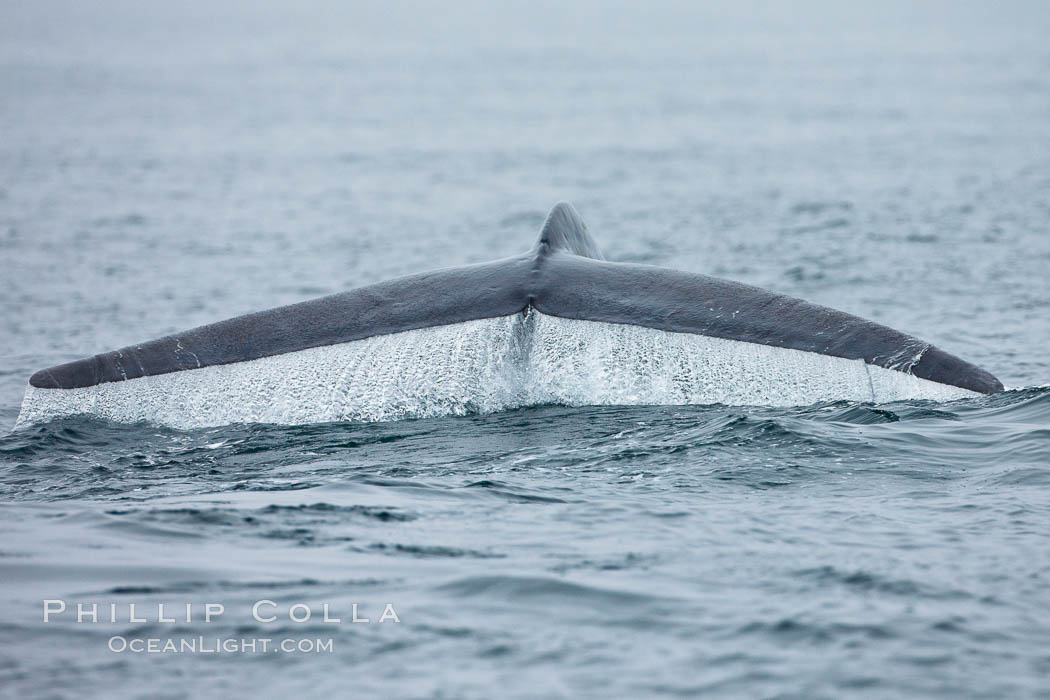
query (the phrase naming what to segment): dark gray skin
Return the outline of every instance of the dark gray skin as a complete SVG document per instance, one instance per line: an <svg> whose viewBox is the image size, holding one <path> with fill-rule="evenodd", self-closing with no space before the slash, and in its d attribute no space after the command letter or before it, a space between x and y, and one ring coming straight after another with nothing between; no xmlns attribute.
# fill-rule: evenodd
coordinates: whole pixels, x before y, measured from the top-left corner
<svg viewBox="0 0 1050 700"><path fill-rule="evenodd" d="M559 202L549 214L536 245L526 254L492 262L417 274L305 302L234 318L37 372L29 380L34 387L66 389L244 361L385 334L515 314L534 308L542 313L563 318L627 324L801 350L850 359L862 359L869 364L910 373L918 377L987 394L1003 391L1003 385L990 373L905 334L855 316L732 281L644 265L606 262L573 206Z"/></svg>

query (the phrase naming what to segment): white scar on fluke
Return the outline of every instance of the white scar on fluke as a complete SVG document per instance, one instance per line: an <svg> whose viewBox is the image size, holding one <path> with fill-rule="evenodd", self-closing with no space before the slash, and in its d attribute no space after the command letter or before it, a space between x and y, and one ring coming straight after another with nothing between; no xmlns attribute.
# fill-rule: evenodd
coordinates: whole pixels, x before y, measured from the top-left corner
<svg viewBox="0 0 1050 700"><path fill-rule="evenodd" d="M291 424L337 421L374 421L492 412L534 405L669 405L702 404L792 406L839 400L879 403L912 399L951 400L1002 390L990 374L912 337L853 316L736 283L645 266L605 262L572 208L561 204L550 215L536 247L527 254L495 263L424 274L204 327L36 373L27 388L16 427L65 416L89 415L120 422L146 421L185 429L248 422Z"/></svg>

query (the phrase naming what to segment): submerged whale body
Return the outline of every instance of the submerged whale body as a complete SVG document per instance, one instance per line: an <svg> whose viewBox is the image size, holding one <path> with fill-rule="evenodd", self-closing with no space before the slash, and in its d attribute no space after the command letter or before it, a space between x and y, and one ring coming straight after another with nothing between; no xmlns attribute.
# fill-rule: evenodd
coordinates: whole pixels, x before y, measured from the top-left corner
<svg viewBox="0 0 1050 700"><path fill-rule="evenodd" d="M990 373L913 337L852 315L739 283L646 265L607 262L572 206L560 202L549 214L536 245L525 254L492 262L413 275L314 300L238 317L40 371L31 376L18 421L20 425L66 415L88 414L119 421L151 421L185 428L243 422L299 423L338 420L377 420L490 411L542 403L589 404L672 404L799 405L834 400L882 402L909 399L945 400L1001 391L1004 386Z"/></svg>

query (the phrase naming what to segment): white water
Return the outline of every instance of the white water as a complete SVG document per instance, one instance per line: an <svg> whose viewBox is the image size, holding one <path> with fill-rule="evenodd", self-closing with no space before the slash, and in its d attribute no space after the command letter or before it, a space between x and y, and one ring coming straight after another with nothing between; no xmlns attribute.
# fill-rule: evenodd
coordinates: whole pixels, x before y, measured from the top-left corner
<svg viewBox="0 0 1050 700"><path fill-rule="evenodd" d="M147 421L186 429L243 422L293 424L334 421L379 421L497 411L538 404L595 405L648 405L708 404L788 406L835 400L879 403L907 399L949 400L975 395L969 391L853 360L751 343L616 324L564 319L533 312L393 334L254 360L68 390L27 388L17 425L68 415L87 414L122 422Z"/></svg>

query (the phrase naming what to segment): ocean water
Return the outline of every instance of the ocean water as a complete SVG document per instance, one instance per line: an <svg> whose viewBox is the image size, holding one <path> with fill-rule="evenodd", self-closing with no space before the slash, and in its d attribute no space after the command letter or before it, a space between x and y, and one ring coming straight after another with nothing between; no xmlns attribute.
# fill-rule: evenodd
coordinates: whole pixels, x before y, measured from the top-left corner
<svg viewBox="0 0 1050 700"><path fill-rule="evenodd" d="M275 697L320 693L358 697L1050 697L1050 56L1050 11L1044 3L881 3L874 9L830 3L755 4L455 3L58 3L0 4L0 682L0 695L15 697ZM835 403L793 407L535 405L489 414L398 421L226 426L188 430L72 418L11 432L29 375L37 369L217 320L434 267L478 262L526 250L553 202L573 201L609 259L650 263L736 279L855 313L920 337L996 373L1008 392L955 402ZM112 645L201 638L321 641L314 651L139 653ZM76 603L97 604L100 622L76 622ZM68 609L44 623L44 600L65 600ZM206 623L205 605L225 606Z"/></svg>

